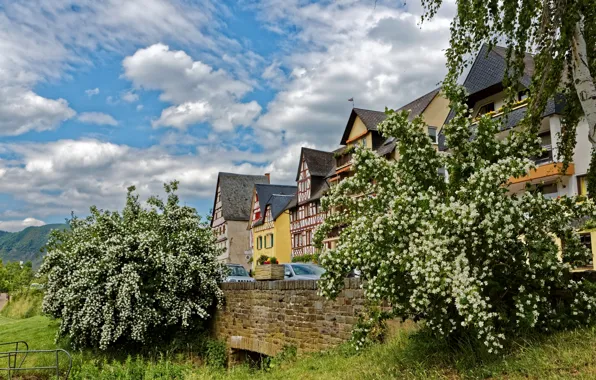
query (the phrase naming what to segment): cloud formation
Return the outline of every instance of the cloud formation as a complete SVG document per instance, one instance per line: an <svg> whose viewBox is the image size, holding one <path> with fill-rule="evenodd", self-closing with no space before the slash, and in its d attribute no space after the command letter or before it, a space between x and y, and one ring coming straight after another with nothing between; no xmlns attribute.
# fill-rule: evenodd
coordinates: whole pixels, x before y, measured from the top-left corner
<svg viewBox="0 0 596 380"><path fill-rule="evenodd" d="M99 125L106 125L115 126L119 123L110 115L104 113L98 112L86 112L79 114L77 118L80 122Z"/></svg>
<svg viewBox="0 0 596 380"><path fill-rule="evenodd" d="M15 232L23 230L25 228L33 226L42 226L46 224L46 223L40 220L33 218L29 217L22 220L8 220L4 221L0 220L0 231Z"/></svg>
<svg viewBox="0 0 596 380"><path fill-rule="evenodd" d="M169 46L162 44L155 44L145 48L137 50L134 54L125 58L123 62L124 76L132 82L136 88L147 90L155 90L160 91L160 99L165 102L177 104L163 110L160 117L152 123L154 127L171 127L184 129L190 125L205 122L211 122L213 127L218 130L230 130L239 125L249 125L261 111L260 105L254 101L246 103L241 102L242 97L252 90L251 86L244 82L233 78L229 73L221 69L216 70L203 62L193 60L186 52L170 50Z"/></svg>

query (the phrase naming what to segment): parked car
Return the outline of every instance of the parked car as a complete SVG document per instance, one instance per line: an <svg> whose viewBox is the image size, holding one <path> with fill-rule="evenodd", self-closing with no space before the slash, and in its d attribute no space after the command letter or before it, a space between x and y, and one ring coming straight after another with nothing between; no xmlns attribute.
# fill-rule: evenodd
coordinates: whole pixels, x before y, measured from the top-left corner
<svg viewBox="0 0 596 380"><path fill-rule="evenodd" d="M319 266L314 264L298 263L290 263L286 264L283 264L285 268L285 280L318 280L325 271L325 269Z"/></svg>
<svg viewBox="0 0 596 380"><path fill-rule="evenodd" d="M226 282L253 282L256 280L248 275L249 274L243 266L238 264L227 264L228 270L229 268L229 273L225 281Z"/></svg>

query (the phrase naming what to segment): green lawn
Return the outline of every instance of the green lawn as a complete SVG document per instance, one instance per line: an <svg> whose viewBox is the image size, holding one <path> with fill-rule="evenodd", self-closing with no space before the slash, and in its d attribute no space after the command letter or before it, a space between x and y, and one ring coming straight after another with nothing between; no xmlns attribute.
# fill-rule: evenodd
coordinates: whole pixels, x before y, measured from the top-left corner
<svg viewBox="0 0 596 380"><path fill-rule="evenodd" d="M502 379L596 379L596 329L584 329L571 332L560 333L537 341L515 343L516 347L503 357L490 359L477 357L471 352L449 353L443 346L429 343L420 338L412 339L413 333L396 333L389 342L369 348L357 354L344 346L330 352L302 356L297 359L278 362L268 371L252 369L240 365L225 371L202 366L197 358L181 354L155 362L141 359L132 359L125 363L109 361L103 356L85 352L73 353L74 363L72 379L198 379L262 380L361 379L475 379L481 378ZM54 339L58 323L42 316L18 320L0 317L0 341L26 340L32 348L55 348ZM27 358L29 365L37 361L32 358Z"/></svg>

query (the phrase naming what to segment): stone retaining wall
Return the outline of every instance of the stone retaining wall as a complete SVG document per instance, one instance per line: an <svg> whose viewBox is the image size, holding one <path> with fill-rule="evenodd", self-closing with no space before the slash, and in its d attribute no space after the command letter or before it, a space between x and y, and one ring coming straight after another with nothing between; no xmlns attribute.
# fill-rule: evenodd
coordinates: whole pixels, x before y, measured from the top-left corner
<svg viewBox="0 0 596 380"><path fill-rule="evenodd" d="M221 285L226 299L221 309L216 312L213 331L216 338L225 341L232 350L245 350L271 356L279 353L285 345L295 346L299 352L307 352L320 351L337 345L349 339L354 325L365 303L360 279L346 279L344 289L336 299L331 301L317 295L317 281L264 281L249 283L226 283Z"/></svg>

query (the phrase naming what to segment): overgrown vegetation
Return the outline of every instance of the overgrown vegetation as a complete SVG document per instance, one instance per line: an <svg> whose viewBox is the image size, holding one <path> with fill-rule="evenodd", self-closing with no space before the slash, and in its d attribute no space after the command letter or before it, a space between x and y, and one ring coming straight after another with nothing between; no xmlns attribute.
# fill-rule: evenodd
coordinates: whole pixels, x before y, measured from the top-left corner
<svg viewBox="0 0 596 380"><path fill-rule="evenodd" d="M91 215L84 219L73 217L69 222L70 229L52 232L48 245L48 253L39 273L47 276L47 283L42 311L61 320L59 335L68 338L76 348L90 347L103 349L125 347L133 352L147 347L158 346L188 332L201 328L222 296L218 283L225 279L226 267L216 259L220 252L215 244L215 238L193 208L178 205L177 182L164 185L168 200L151 197L147 202L150 208L143 208L134 192L134 187L129 188L126 205L121 214L91 207Z"/></svg>
<svg viewBox="0 0 596 380"><path fill-rule="evenodd" d="M420 116L410 122L408 112L387 111L387 119L377 127L385 137L396 137L400 160L391 162L366 149L356 149L353 160L354 175L340 182L322 201L323 211L335 210L316 232L316 241L320 248L323 240L334 228L342 228L338 246L321 254L321 263L327 269L320 286L323 293L333 298L343 288L345 275L358 268L367 280L365 287L367 299L389 301L396 315L405 319L422 320L434 335L453 342L463 339L478 339L478 348L494 353L501 350L507 341L529 331L547 332L589 325L596 320L596 293L593 284L587 280L573 281L570 270L585 265L592 255L581 243L574 222L594 215L595 207L591 200L563 197L557 200L547 199L536 189L516 196L508 193L508 179L525 175L536 164L530 159L540 153L537 135L530 129L513 132L503 140L496 139L503 121L486 115L476 122L469 114L463 89L455 85L444 88L455 115L443 130L450 150L447 156L437 152L425 132L425 124ZM449 173L447 181L438 173L442 167Z"/></svg>
<svg viewBox="0 0 596 380"><path fill-rule="evenodd" d="M40 290L28 289L14 295L10 298L10 300L0 312L2 316L15 319L20 319L33 317L41 314L41 309L43 294Z"/></svg>
<svg viewBox="0 0 596 380"><path fill-rule="evenodd" d="M20 291L25 287L29 287L34 275L31 262L27 262L21 265L19 262L12 262L4 263L0 259L0 293L7 293L12 294Z"/></svg>
<svg viewBox="0 0 596 380"><path fill-rule="evenodd" d="M292 262L301 263L318 263L319 261L319 255L320 254L317 253L313 254L306 254L299 256L295 256L292 258Z"/></svg>
<svg viewBox="0 0 596 380"><path fill-rule="evenodd" d="M446 345L421 332L415 332L399 330L383 344L374 344L358 352L347 344L326 352L297 357L294 350L290 347L277 357L271 359L272 364L262 369L241 365L225 370L203 365L198 351L186 351L182 349L175 353L164 351L153 356L109 357L104 353L73 351L74 357L72 379L166 379L225 380L268 380L363 379L379 380L400 378L407 379L462 379L466 378L521 379L556 379L572 377L580 379L591 379L596 373L596 329L589 328L560 333L549 336L526 336L513 341L501 357L487 356L476 350L469 341L461 341L455 346ZM58 323L43 316L4 323L0 329L0 341L24 339L34 348L55 348L53 338L58 328ZM36 372L37 379L52 378L47 372ZM30 367L35 359L32 355L26 362Z"/></svg>

